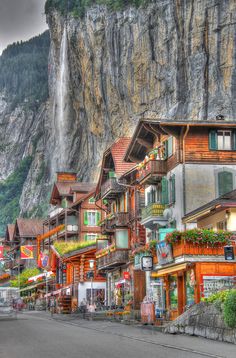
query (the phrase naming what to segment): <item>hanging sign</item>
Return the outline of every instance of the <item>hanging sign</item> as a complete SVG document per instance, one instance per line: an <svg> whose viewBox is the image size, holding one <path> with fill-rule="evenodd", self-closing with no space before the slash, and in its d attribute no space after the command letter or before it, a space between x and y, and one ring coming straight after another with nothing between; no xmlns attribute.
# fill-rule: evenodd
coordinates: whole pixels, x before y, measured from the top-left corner
<svg viewBox="0 0 236 358"><path fill-rule="evenodd" d="M169 263L173 261L173 257L172 252L171 245L163 241L157 244L157 252L158 262L161 266L162 265Z"/></svg>
<svg viewBox="0 0 236 358"><path fill-rule="evenodd" d="M153 257L151 256L142 256L141 261L141 270L144 271L152 271L153 269Z"/></svg>
<svg viewBox="0 0 236 358"><path fill-rule="evenodd" d="M34 259L34 247L30 245L26 245L28 246L21 246L20 250L21 254L21 259Z"/></svg>
<svg viewBox="0 0 236 358"><path fill-rule="evenodd" d="M3 260L4 256L4 246L0 246L0 260Z"/></svg>
<svg viewBox="0 0 236 358"><path fill-rule="evenodd" d="M224 248L224 252L225 260L230 261L234 260L235 258L234 251L234 247L232 246L225 246Z"/></svg>
<svg viewBox="0 0 236 358"><path fill-rule="evenodd" d="M123 272L123 278L126 280L130 280L130 273L128 272Z"/></svg>
<svg viewBox="0 0 236 358"><path fill-rule="evenodd" d="M44 268L48 267L49 263L49 256L47 252L41 252L39 256L38 266L42 268Z"/></svg>

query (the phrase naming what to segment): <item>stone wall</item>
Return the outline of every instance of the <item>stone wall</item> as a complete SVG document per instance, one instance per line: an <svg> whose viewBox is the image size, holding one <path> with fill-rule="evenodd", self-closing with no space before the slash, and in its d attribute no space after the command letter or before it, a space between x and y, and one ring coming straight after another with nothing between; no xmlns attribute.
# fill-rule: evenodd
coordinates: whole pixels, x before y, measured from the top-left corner
<svg viewBox="0 0 236 358"><path fill-rule="evenodd" d="M217 309L215 305L206 303L202 303L195 305L176 319L176 320L170 323L164 330L165 333L178 334L180 333L185 334L199 336L214 340L227 342L236 344L236 329L230 329L225 325L222 314L218 308Z"/></svg>

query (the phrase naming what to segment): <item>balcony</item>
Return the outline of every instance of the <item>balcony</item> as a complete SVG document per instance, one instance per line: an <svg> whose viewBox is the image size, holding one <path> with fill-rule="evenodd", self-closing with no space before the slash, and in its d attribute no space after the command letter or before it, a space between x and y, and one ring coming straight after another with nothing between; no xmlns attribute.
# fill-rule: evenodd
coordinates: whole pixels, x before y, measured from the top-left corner
<svg viewBox="0 0 236 358"><path fill-rule="evenodd" d="M168 222L168 220L164 218L163 213L165 209L165 205L158 203L151 203L143 209L142 210L142 215L141 224L145 226L146 228L153 229L156 224L158 224L161 226L163 226L167 224Z"/></svg>
<svg viewBox="0 0 236 358"><path fill-rule="evenodd" d="M112 220L112 226L116 227L114 226L121 227L128 226L129 222L129 213L127 212L119 212L114 214L114 218Z"/></svg>
<svg viewBox="0 0 236 358"><path fill-rule="evenodd" d="M115 249L115 251L109 252L101 257L97 256L97 268L98 270L111 269L124 264L128 262L129 260L129 249Z"/></svg>
<svg viewBox="0 0 236 358"><path fill-rule="evenodd" d="M183 242L174 243L172 244L173 256L174 258L186 255L189 255L194 256L192 255L201 256L201 255L208 256L224 256L224 245L218 245L210 246L206 244L198 245L199 244L188 243L183 241Z"/></svg>
<svg viewBox="0 0 236 358"><path fill-rule="evenodd" d="M117 193L121 193L124 191L124 187L119 184L118 183L116 178L110 178L102 185L101 190L101 197L102 199L106 198L110 199L114 198L117 194Z"/></svg>
<svg viewBox="0 0 236 358"><path fill-rule="evenodd" d="M105 219L101 222L100 227L101 225L101 230L102 234L111 233L115 232L114 231L113 223L113 219L108 218L110 219Z"/></svg>
<svg viewBox="0 0 236 358"><path fill-rule="evenodd" d="M149 160L146 164L144 168L139 170L137 174L137 180L139 184L146 184L150 185L155 184L159 181L161 180L161 178L167 174L167 164L166 160Z"/></svg>

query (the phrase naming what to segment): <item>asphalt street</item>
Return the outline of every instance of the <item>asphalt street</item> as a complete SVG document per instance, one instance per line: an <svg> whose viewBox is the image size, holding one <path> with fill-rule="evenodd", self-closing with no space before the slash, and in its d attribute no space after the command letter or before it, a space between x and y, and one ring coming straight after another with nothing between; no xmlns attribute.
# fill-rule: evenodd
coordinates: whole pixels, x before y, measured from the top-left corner
<svg viewBox="0 0 236 358"><path fill-rule="evenodd" d="M18 315L18 320L0 319L0 358L93 358L176 358L219 357L236 358L236 346L234 345L212 341L195 337L191 337L180 335L166 335L160 332L155 332L140 328L123 325L119 323L78 320L79 319L52 319L44 313L24 313Z"/></svg>

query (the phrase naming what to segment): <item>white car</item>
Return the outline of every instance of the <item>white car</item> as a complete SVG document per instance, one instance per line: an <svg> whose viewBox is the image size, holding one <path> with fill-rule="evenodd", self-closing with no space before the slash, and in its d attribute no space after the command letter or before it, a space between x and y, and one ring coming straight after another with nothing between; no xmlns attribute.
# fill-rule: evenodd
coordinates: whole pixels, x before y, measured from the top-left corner
<svg viewBox="0 0 236 358"><path fill-rule="evenodd" d="M3 318L11 318L15 319L16 317L16 312L10 304L11 303L5 302L0 302L0 319Z"/></svg>

